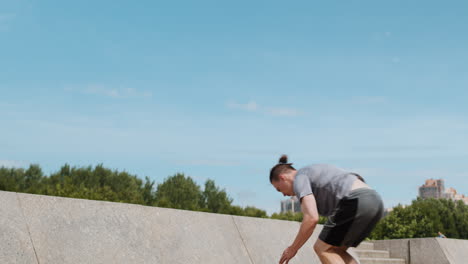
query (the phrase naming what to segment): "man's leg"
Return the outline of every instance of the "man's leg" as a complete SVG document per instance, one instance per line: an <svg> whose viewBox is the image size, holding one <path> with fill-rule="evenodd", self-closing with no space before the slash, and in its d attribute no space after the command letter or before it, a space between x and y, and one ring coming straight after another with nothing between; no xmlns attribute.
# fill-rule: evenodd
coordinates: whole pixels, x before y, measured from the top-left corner
<svg viewBox="0 0 468 264"><path fill-rule="evenodd" d="M314 249L318 256L320 260L323 264L359 264L347 251L347 247L337 247L326 243L319 239L318 238L314 245Z"/></svg>
<svg viewBox="0 0 468 264"><path fill-rule="evenodd" d="M347 251L347 249L350 247L344 246L339 248L342 253L341 255L345 262L345 263L350 264L358 264L358 263Z"/></svg>

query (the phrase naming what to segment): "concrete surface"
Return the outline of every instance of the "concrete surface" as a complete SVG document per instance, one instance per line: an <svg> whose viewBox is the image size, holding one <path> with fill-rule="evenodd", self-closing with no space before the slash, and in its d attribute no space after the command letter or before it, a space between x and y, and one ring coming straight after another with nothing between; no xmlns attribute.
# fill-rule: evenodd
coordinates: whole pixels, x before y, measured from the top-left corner
<svg viewBox="0 0 468 264"><path fill-rule="evenodd" d="M0 263L37 263L33 247L26 222L21 209L16 193L0 191Z"/></svg>
<svg viewBox="0 0 468 264"><path fill-rule="evenodd" d="M444 253L436 239L437 238L426 238L422 239L409 239L409 244L410 258L411 264L450 264L450 263ZM461 262L451 262L454 263L466 263L463 261Z"/></svg>
<svg viewBox="0 0 468 264"><path fill-rule="evenodd" d="M284 249L292 243L301 223L294 222L196 212L118 203L6 192L0 191L0 263L61 263L160 263L164 264L185 263L233 263L262 264L277 263ZM355 256L361 254L362 263L402 263L406 260L406 264L434 263L441 264L468 263L468 241L462 240L428 238L430 239L414 239L365 242L357 249L351 249L350 253ZM323 226L318 226L313 235L290 263L298 264L302 263L315 264L320 263L313 249L313 244ZM390 255L393 260L386 258Z"/></svg>
<svg viewBox="0 0 468 264"><path fill-rule="evenodd" d="M301 223L296 222L225 215L152 207L128 204L6 192L0 191L0 221L1 225L0 244L0 263L158 263L269 263L278 262L283 250L292 243ZM318 264L319 260L313 251L313 244L322 227L318 226L311 239L290 263L299 263Z"/></svg>
<svg viewBox="0 0 468 264"><path fill-rule="evenodd" d="M392 240L381 240L371 241L374 245L374 249L379 250L385 250L389 251L391 259L392 258L399 258L403 259L409 264L410 257L409 244L409 239L396 239Z"/></svg>
<svg viewBox="0 0 468 264"><path fill-rule="evenodd" d="M435 238L438 243L439 243L440 247L444 253L449 263L468 263L468 240L451 239Z"/></svg>
<svg viewBox="0 0 468 264"><path fill-rule="evenodd" d="M240 234L243 239L247 249L248 249L254 263L278 263L282 253L294 240L299 229L300 223L298 222L289 222L277 220L272 220L256 218L233 216L239 230ZM312 236L302 248L291 262L294 263L321 263L313 250L313 244L323 226L317 226Z"/></svg>
<svg viewBox="0 0 468 264"><path fill-rule="evenodd" d="M22 194L17 194L22 202L25 217L30 226L32 240L36 248L39 263L234 263L250 263L249 257L236 228L231 216L210 214L127 204Z"/></svg>
<svg viewBox="0 0 468 264"><path fill-rule="evenodd" d="M451 239L443 238L420 238L416 239L406 239L382 240L372 241L375 249L384 250L388 250L390 253L390 257L395 258L400 258L405 259L407 264L463 264L468 263L468 240Z"/></svg>

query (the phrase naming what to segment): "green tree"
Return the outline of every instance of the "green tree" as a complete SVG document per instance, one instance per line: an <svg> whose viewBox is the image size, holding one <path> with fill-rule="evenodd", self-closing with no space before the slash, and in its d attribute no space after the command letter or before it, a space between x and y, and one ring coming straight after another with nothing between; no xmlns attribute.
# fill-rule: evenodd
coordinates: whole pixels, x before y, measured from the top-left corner
<svg viewBox="0 0 468 264"><path fill-rule="evenodd" d="M156 205L162 207L166 207L178 209L195 210L199 210L203 208L203 199L202 194L200 188L193 180L193 179L181 173L178 173L168 178L161 184L157 185L156 196Z"/></svg>
<svg viewBox="0 0 468 264"><path fill-rule="evenodd" d="M468 210L466 205L462 201L455 202L451 200L443 199L424 199L418 198L409 206L404 207L400 205L396 207L384 218L380 221L370 236L373 239L385 239L412 238L435 237L439 231L451 238L457 238L468 239Z"/></svg>
<svg viewBox="0 0 468 264"><path fill-rule="evenodd" d="M15 168L11 168L1 167L0 170L0 190L9 191L14 192L23 191L25 186L25 178L24 169L20 168L19 169Z"/></svg>
<svg viewBox="0 0 468 264"><path fill-rule="evenodd" d="M119 172L104 168L102 164L95 167L70 168L66 163L58 172L53 174L46 180L47 184L44 194L68 197L89 199L131 203L153 205L148 203L154 202L154 193L152 190L152 182L147 183L150 186L144 186L142 180L126 172Z"/></svg>
<svg viewBox="0 0 468 264"><path fill-rule="evenodd" d="M24 173L24 182L22 187L26 192L33 193L42 193L43 186L42 185L42 181L44 180L44 176L41 168L37 164L33 164L29 166L29 167Z"/></svg>
<svg viewBox="0 0 468 264"><path fill-rule="evenodd" d="M267 215L266 211L262 210L252 206L248 206L244 208L244 215L246 216L255 217L266 218L267 216Z"/></svg>
<svg viewBox="0 0 468 264"><path fill-rule="evenodd" d="M235 205L229 208L229 213L227 213L231 215L244 216L245 214L245 212L243 208L239 206Z"/></svg>
<svg viewBox="0 0 468 264"><path fill-rule="evenodd" d="M202 196L202 201L204 205L208 212L219 213L229 213L231 205L233 200L229 197L224 189L220 190L215 184L214 180L207 180L205 183L205 187Z"/></svg>
<svg viewBox="0 0 468 264"><path fill-rule="evenodd" d="M155 191L154 189L155 181L151 181L149 177L146 176L145 179L145 183L142 189L142 194L145 206L146 205L154 205L156 202Z"/></svg>

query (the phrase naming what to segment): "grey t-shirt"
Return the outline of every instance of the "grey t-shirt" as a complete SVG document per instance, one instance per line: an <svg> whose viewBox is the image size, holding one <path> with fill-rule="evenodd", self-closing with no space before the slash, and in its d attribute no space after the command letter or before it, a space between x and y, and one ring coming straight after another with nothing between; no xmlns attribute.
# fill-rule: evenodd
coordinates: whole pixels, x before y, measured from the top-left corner
<svg viewBox="0 0 468 264"><path fill-rule="evenodd" d="M329 216L342 198L349 194L352 185L357 178L356 174L343 170L332 165L322 164L318 164L305 167L298 170L293 184L294 191L299 200L305 196L312 194L314 195L317 205L318 213L323 216Z"/></svg>

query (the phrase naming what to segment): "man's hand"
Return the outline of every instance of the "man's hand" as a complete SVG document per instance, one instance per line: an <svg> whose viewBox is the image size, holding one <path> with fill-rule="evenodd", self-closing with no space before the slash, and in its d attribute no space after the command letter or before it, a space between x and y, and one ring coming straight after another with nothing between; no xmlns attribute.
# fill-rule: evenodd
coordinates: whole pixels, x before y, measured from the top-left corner
<svg viewBox="0 0 468 264"><path fill-rule="evenodd" d="M288 247L283 253L279 262L279 264L284 264L282 263L288 264L289 260L293 258L296 254L297 252L298 251L291 247Z"/></svg>

